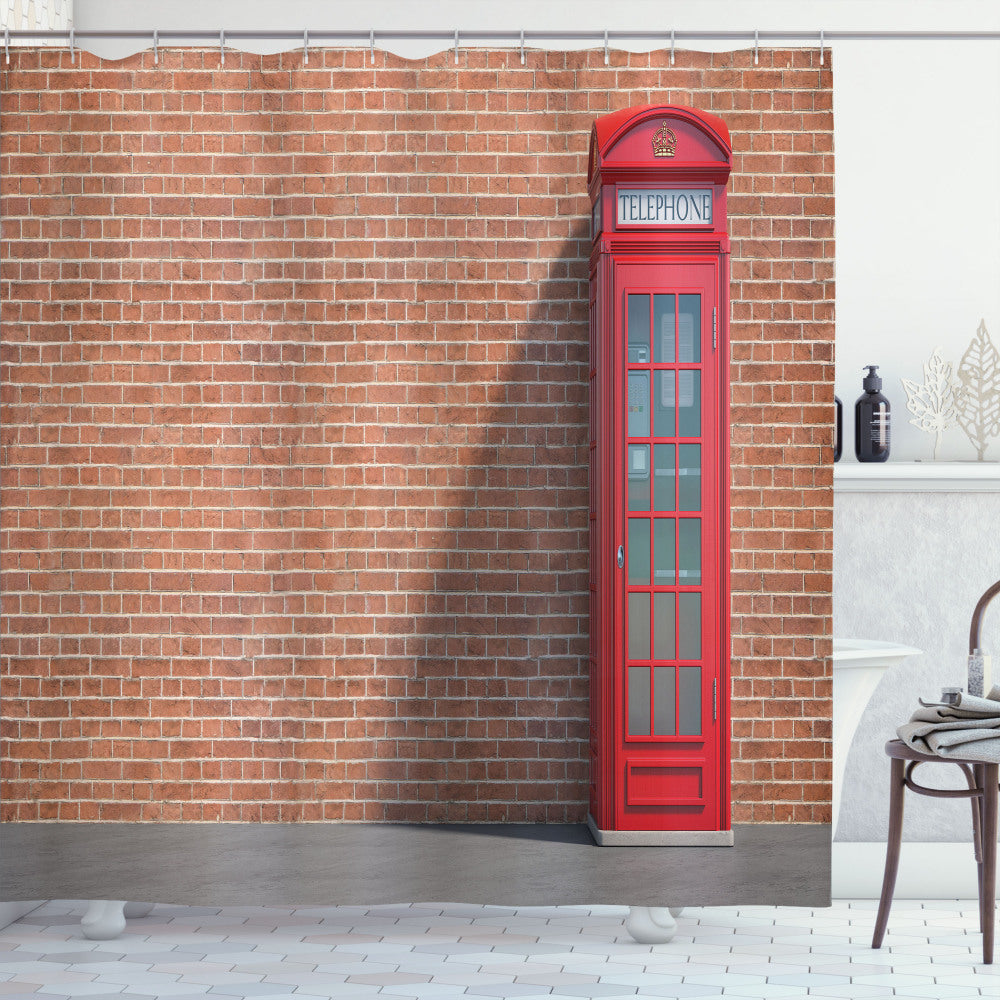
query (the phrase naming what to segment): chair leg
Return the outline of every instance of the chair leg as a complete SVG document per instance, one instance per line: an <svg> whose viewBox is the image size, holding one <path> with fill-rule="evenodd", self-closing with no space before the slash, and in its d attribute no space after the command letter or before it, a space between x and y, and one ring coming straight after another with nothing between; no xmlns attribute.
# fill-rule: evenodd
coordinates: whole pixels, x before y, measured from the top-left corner
<svg viewBox="0 0 1000 1000"><path fill-rule="evenodd" d="M982 801L981 791L979 795L973 795L970 799L972 814L974 854L977 866L980 932L982 933L984 925L983 892L982 894L983 883L982 822L983 818ZM985 786L984 765L975 763L972 768L972 778L967 775L970 791L982 790Z"/></svg>
<svg viewBox="0 0 1000 1000"><path fill-rule="evenodd" d="M889 822L886 860L883 883L872 944L873 949L880 949L884 937L897 876L900 858L905 786L903 782L904 772L904 763L903 759L891 758L891 764Z"/></svg>
<svg viewBox="0 0 1000 1000"><path fill-rule="evenodd" d="M983 868L980 898L983 921L983 964L992 964L993 959L996 891L996 865L998 822L998 776L1000 765L993 763L983 765L984 792L982 806Z"/></svg>

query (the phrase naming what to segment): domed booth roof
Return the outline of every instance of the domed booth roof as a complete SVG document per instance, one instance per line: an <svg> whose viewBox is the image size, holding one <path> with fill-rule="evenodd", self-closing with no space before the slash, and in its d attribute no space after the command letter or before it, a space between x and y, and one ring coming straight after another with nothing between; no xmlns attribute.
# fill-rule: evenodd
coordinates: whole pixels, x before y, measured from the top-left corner
<svg viewBox="0 0 1000 1000"><path fill-rule="evenodd" d="M662 104L627 108L596 120L592 129L588 175L588 182L592 190L596 183L622 179L637 180L661 178L666 169L677 179L708 180L724 184L731 169L732 151L728 129L723 121L714 115L687 107Z"/></svg>

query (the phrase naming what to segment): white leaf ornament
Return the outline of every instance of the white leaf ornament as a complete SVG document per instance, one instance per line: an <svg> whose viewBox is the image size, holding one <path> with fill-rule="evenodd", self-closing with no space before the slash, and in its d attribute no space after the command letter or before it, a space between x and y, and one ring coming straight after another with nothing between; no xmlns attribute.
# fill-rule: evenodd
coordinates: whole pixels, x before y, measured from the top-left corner
<svg viewBox="0 0 1000 1000"><path fill-rule="evenodd" d="M978 461L983 461L990 439L1000 433L1000 354L990 338L983 319L959 366L958 373L964 391L958 401L957 414L958 422L976 449Z"/></svg>
<svg viewBox="0 0 1000 1000"><path fill-rule="evenodd" d="M933 458L937 459L943 431L957 423L957 411L960 396L965 392L961 383L955 375L953 363L942 359L937 347L923 367L924 383L919 385L905 377L902 381L907 397L907 408L913 415L909 422L921 430L935 435Z"/></svg>

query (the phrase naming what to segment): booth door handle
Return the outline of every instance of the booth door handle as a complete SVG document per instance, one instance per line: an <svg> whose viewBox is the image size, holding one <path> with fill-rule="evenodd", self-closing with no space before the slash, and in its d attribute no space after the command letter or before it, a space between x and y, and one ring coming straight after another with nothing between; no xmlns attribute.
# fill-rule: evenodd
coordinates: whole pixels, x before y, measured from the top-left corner
<svg viewBox="0 0 1000 1000"><path fill-rule="evenodd" d="M624 564L624 550L623 545L619 545L617 552L617 564L619 568L623 568Z"/></svg>

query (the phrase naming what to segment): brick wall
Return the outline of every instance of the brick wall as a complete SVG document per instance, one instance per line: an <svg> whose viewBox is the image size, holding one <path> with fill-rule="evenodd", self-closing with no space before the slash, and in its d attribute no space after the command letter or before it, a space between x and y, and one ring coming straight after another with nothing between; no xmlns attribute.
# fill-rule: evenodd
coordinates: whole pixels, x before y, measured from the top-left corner
<svg viewBox="0 0 1000 1000"><path fill-rule="evenodd" d="M831 69L812 51L713 54L657 54L528 52L462 50L411 63L384 53L318 49L275 56L178 49L107 63L88 55L15 49L2 73L3 564L3 820L454 821L581 821L587 797L587 147L593 117L652 100L688 104L722 115L732 132L732 392L734 821L829 821L833 228Z"/></svg>

